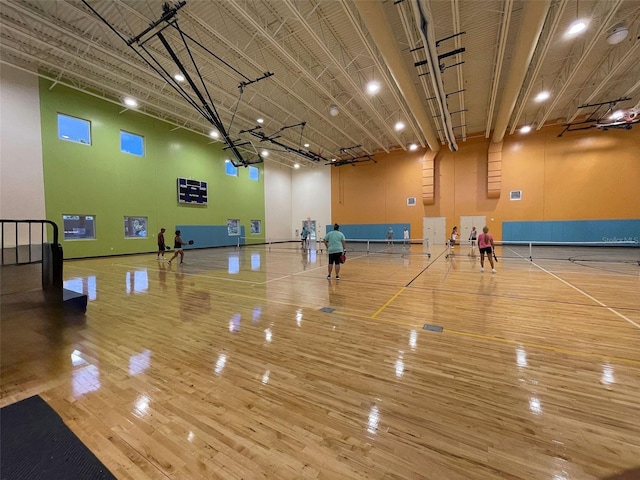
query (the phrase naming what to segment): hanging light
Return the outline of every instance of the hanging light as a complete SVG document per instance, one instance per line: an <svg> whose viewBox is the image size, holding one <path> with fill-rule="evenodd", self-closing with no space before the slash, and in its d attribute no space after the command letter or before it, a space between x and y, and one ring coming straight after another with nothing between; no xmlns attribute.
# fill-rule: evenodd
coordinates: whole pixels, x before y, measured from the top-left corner
<svg viewBox="0 0 640 480"><path fill-rule="evenodd" d="M336 116L339 114L339 110L337 106L338 105L333 104L331 106L330 104L329 111L330 115L335 117Z"/></svg>
<svg viewBox="0 0 640 480"><path fill-rule="evenodd" d="M405 124L401 121L398 121L395 125L394 127L395 131L401 131L405 128Z"/></svg>

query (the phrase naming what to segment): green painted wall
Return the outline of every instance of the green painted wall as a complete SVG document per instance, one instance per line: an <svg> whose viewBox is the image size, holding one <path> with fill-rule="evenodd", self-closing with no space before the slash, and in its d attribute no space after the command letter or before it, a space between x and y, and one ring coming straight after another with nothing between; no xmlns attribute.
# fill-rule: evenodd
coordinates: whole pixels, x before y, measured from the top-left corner
<svg viewBox="0 0 640 480"><path fill-rule="evenodd" d="M226 156L221 143L210 144L208 138L180 129L171 131L174 127L165 123L119 106L59 85L49 89L52 83L41 78L40 86L44 179L47 218L56 222L62 231L62 214L96 215L96 240L62 240L65 258L75 258L155 251L157 245L156 234L162 226L167 229L167 243L171 241L175 225L226 225L228 218L239 218L246 232L250 232L250 219L260 219L264 228L265 211L263 165L256 165L260 170L260 182L248 180L248 169L240 168L237 177L226 176L224 161ZM57 118L58 112L91 121L92 146L57 139ZM179 176L208 182L208 207L200 207L178 204L176 180ZM138 157L120 152L120 130L142 135L145 140L145 157ZM124 237L124 216L148 216L148 237L128 239Z"/></svg>

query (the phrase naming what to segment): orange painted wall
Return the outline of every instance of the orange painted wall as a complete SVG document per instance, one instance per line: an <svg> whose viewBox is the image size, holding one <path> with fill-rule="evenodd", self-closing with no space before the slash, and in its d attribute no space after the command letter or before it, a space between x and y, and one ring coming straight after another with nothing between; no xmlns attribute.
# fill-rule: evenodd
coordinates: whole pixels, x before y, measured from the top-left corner
<svg viewBox="0 0 640 480"><path fill-rule="evenodd" d="M443 147L436 157L435 180L435 204L424 206L421 200L422 152L396 152L375 157L377 163L368 162L332 168L332 221L347 224L382 223L411 223L412 236L422 236L422 217L447 217L447 229L458 223L460 215L486 215L489 227L497 238L501 238L503 221L622 219L640 218L640 127L632 130L614 130L605 132L594 130L567 133L558 139L559 127L548 127L528 135L515 134L505 138L502 161L502 191L499 199L488 199L486 182L489 139L479 138L460 143L459 151L454 153ZM522 190L522 201L509 201L510 190ZM412 195L417 198L418 206L408 207L405 200Z"/></svg>

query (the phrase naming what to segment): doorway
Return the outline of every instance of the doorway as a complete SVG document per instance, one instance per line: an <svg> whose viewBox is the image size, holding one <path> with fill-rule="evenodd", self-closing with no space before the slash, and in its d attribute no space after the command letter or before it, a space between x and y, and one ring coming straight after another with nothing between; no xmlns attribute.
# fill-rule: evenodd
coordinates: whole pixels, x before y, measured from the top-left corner
<svg viewBox="0 0 640 480"><path fill-rule="evenodd" d="M430 245L439 244L446 244L446 217L423 217L423 238L429 240Z"/></svg>

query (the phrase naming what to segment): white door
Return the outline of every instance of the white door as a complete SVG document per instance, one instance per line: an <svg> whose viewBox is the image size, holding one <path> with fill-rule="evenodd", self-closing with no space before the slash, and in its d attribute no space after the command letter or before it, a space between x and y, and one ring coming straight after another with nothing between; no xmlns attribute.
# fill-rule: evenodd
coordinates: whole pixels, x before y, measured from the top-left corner
<svg viewBox="0 0 640 480"><path fill-rule="evenodd" d="M473 226L475 226L478 233L478 235L482 232L482 228L486 225L486 216L460 216L460 244L469 244L469 237Z"/></svg>
<svg viewBox="0 0 640 480"><path fill-rule="evenodd" d="M423 238L429 240L429 244L434 245L441 245L446 243L446 217L423 217Z"/></svg>

